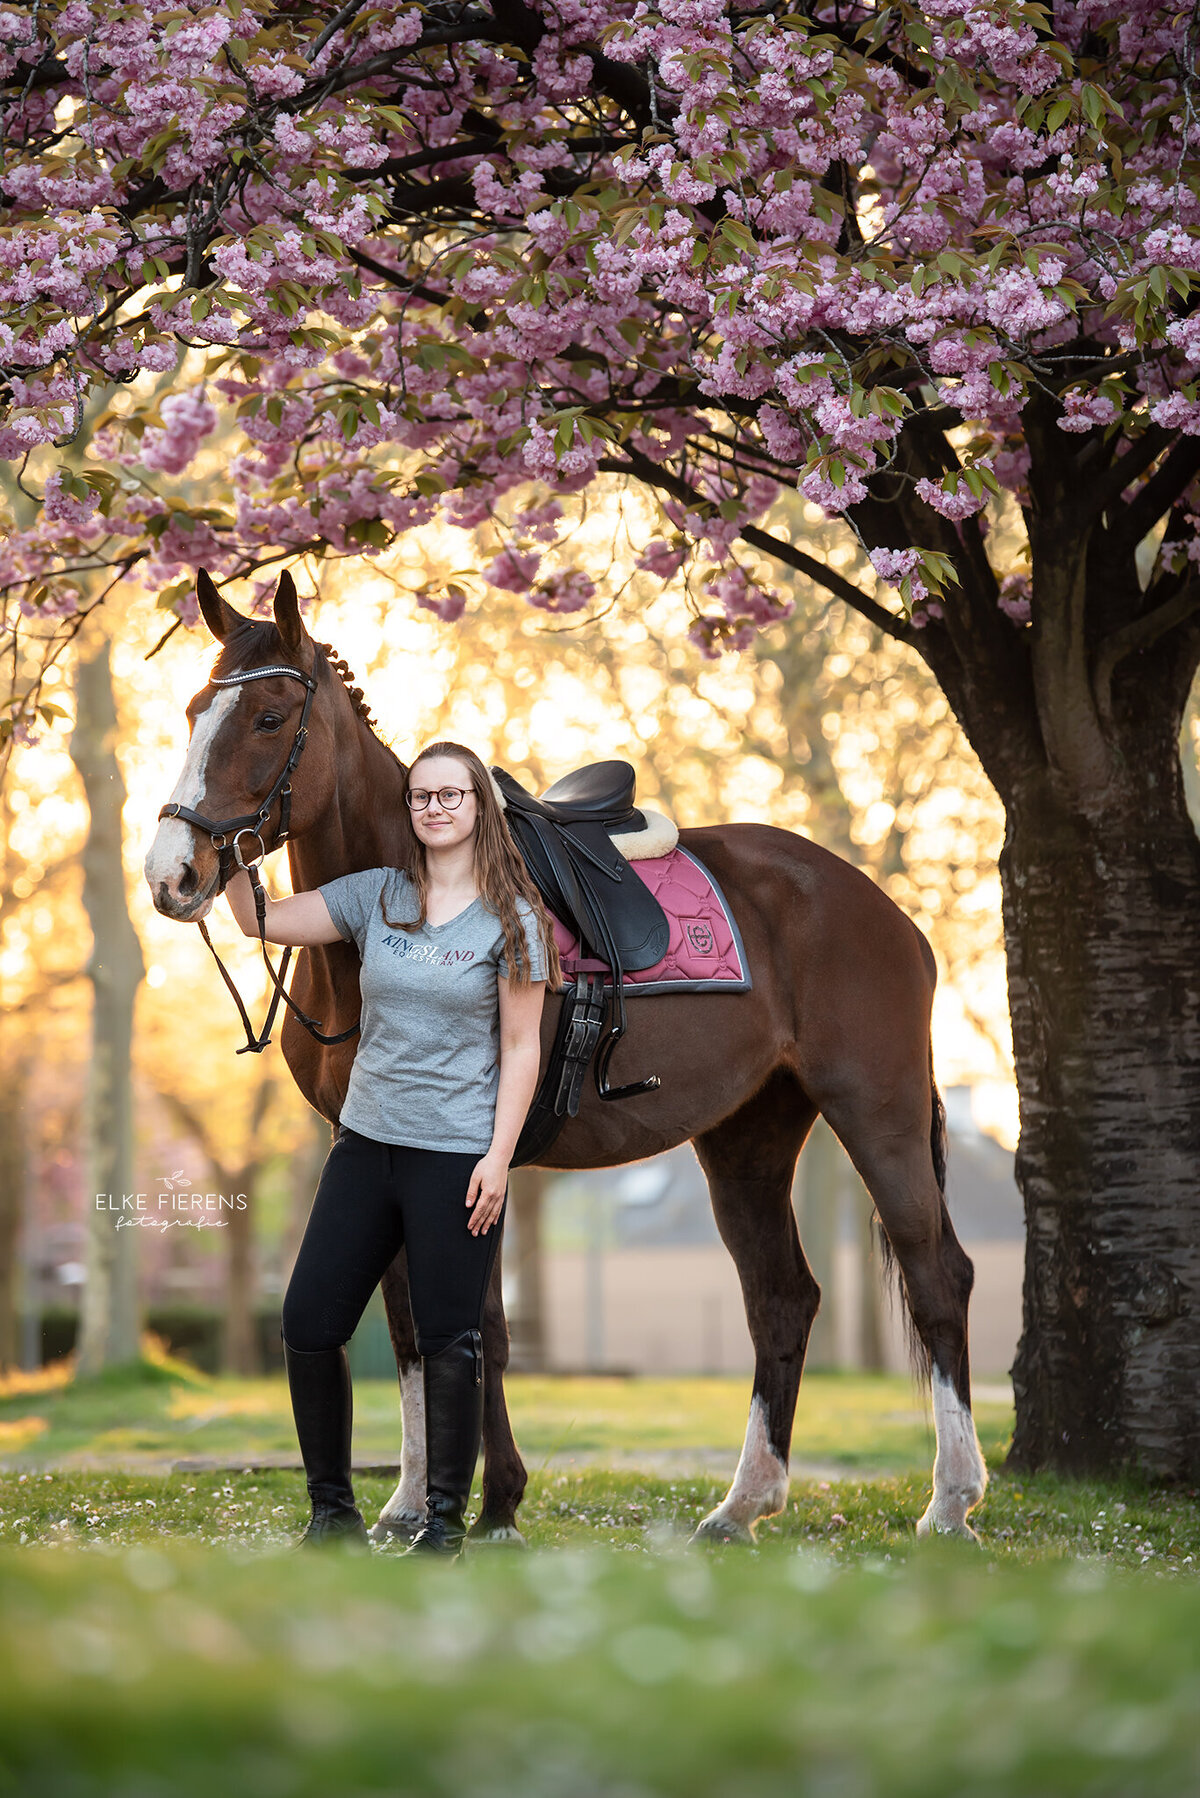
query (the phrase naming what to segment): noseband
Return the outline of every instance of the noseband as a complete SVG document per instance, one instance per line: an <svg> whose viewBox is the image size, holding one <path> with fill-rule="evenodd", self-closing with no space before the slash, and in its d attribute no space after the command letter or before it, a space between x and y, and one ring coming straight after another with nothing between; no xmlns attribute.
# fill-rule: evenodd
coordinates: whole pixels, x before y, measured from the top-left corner
<svg viewBox="0 0 1200 1798"><path fill-rule="evenodd" d="M248 1040L237 1053L260 1053L267 1045L281 999L315 1040L324 1045L339 1044L359 1032L359 1023L337 1035L328 1035L294 1001L283 985L293 949L286 946L278 973L271 961L265 938L266 893L257 870L269 851L262 833L275 800L280 799L280 814L271 849L277 849L290 838L291 780L307 741L308 723L317 686L316 678L288 665L280 664L247 670L225 677L210 677L209 686L230 687L269 677L287 677L301 682L306 689L300 721L284 767L256 813L215 821L177 802L162 806L158 820L177 819L208 833L217 853L221 892L232 875L234 863L247 874L253 891L261 952L274 992L262 1031L256 1036L242 998L215 948L203 919L197 920L198 928L236 1005ZM243 858L239 843L247 834L258 841L258 854L248 861Z"/></svg>

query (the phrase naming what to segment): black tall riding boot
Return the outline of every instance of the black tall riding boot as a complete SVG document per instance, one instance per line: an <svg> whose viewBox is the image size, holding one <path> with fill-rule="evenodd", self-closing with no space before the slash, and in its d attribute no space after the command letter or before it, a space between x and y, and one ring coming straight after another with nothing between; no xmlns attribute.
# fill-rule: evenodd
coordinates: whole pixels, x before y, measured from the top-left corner
<svg viewBox="0 0 1200 1798"><path fill-rule="evenodd" d="M312 1507L312 1518L297 1546L322 1545L337 1540L370 1549L364 1522L355 1504L351 1481L352 1386L345 1346L312 1352L295 1350L284 1340L284 1354L293 1411Z"/></svg>
<svg viewBox="0 0 1200 1798"><path fill-rule="evenodd" d="M465 1513L480 1447L483 1413L483 1369L482 1340L479 1331L465 1331L443 1350L423 1359L427 1460L426 1519L407 1552L455 1555L461 1552L466 1532Z"/></svg>

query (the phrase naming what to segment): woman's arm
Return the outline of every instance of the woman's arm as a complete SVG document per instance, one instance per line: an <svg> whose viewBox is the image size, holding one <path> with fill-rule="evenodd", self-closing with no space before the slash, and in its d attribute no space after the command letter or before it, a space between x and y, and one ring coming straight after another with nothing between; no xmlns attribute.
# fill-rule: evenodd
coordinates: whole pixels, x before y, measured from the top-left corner
<svg viewBox="0 0 1200 1798"><path fill-rule="evenodd" d="M499 974L500 1069L493 1135L490 1147L473 1172L465 1204L473 1210L467 1226L473 1234L486 1233L499 1214L504 1201L509 1165L537 1087L540 1058L540 1027L546 984L545 980L519 986Z"/></svg>
<svg viewBox="0 0 1200 1798"><path fill-rule="evenodd" d="M266 898L265 937L270 943L286 946L313 946L343 941L334 923L320 891L309 891L278 899ZM248 875L240 868L226 885L225 894L235 918L245 935L258 938L258 927L253 893Z"/></svg>

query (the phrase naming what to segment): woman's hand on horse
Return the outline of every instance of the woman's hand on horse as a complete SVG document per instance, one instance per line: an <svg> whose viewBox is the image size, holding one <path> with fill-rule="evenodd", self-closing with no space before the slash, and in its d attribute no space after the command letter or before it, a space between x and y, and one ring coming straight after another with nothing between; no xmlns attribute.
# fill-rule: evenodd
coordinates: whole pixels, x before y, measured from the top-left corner
<svg viewBox="0 0 1200 1798"><path fill-rule="evenodd" d="M302 947L334 943L343 940L331 917L323 895L317 890L274 899L267 897L264 934L267 941L277 945ZM239 869L226 885L225 893L236 920L246 936L257 938L259 933L253 893L248 875Z"/></svg>
<svg viewBox="0 0 1200 1798"><path fill-rule="evenodd" d="M505 1200L508 1171L508 1162L489 1153L477 1163L472 1173L465 1202L472 1212L467 1228L472 1234L487 1233L499 1216Z"/></svg>

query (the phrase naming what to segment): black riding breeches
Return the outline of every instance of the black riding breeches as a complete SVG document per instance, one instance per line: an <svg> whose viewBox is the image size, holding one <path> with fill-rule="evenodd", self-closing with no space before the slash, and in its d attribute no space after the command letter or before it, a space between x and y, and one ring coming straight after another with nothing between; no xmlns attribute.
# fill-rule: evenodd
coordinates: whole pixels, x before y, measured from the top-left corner
<svg viewBox="0 0 1200 1798"><path fill-rule="evenodd" d="M282 1308L282 1334L289 1347L308 1352L340 1346L350 1339L377 1284L401 1247L406 1247L410 1301L418 1351L422 1356L438 1353L465 1330L478 1330L504 1218L504 1209L486 1234L471 1234L465 1196L480 1155L383 1144L342 1126L325 1163Z"/></svg>

